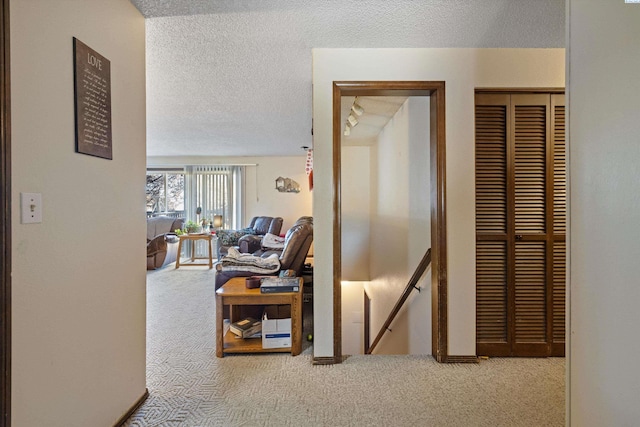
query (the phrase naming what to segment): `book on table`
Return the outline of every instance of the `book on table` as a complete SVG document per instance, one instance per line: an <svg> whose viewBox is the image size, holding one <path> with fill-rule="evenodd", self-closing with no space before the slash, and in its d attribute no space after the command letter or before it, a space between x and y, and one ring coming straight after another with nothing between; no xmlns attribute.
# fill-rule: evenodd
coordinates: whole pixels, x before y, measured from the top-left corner
<svg viewBox="0 0 640 427"><path fill-rule="evenodd" d="M299 277L265 277L261 279L260 292L263 293L274 293L297 292L300 290Z"/></svg>
<svg viewBox="0 0 640 427"><path fill-rule="evenodd" d="M256 335L260 333L262 329L262 324L261 320L257 320L250 317L248 317L239 321L232 323L229 328L230 331L239 337L244 338L252 338Z"/></svg>

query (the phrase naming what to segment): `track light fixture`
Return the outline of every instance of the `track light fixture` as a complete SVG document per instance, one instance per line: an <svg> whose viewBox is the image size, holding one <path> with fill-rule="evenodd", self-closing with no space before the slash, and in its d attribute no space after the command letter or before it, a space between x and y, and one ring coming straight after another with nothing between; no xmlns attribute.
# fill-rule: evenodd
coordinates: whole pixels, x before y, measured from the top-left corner
<svg viewBox="0 0 640 427"><path fill-rule="evenodd" d="M350 136L351 130L354 127L358 124L358 117L362 116L364 112L364 108L357 102L358 100L356 96L351 108L349 115L345 124L345 128L343 134L345 136Z"/></svg>
<svg viewBox="0 0 640 427"><path fill-rule="evenodd" d="M351 108L351 109L357 116L361 116L364 112L364 108L357 103L357 97Z"/></svg>

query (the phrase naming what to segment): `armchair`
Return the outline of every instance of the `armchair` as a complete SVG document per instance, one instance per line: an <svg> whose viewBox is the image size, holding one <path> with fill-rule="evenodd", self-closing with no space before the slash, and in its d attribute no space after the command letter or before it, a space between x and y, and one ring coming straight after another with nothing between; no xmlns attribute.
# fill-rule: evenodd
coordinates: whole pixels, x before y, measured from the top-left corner
<svg viewBox="0 0 640 427"><path fill-rule="evenodd" d="M268 233L278 235L282 227L283 219L279 217L257 216L253 217L248 227L240 230L221 230L217 232L218 240L217 250L218 260L221 260L223 256L227 254L229 247L238 246L240 253L251 253L260 248L260 243L264 235Z"/></svg>
<svg viewBox="0 0 640 427"><path fill-rule="evenodd" d="M173 218L165 216L159 216L147 219L147 270L154 270L163 267L177 260L177 249L179 240L177 236L173 233L175 229L181 229L184 223L184 218Z"/></svg>
<svg viewBox="0 0 640 427"><path fill-rule="evenodd" d="M294 270L297 277L301 275L304 263L313 239L313 221L312 217L301 217L296 222L287 232L285 236L284 245L282 249L261 248L253 253L255 257L266 258L276 253L280 263L280 271L285 270ZM254 276L257 274L252 271L245 271L237 269L226 271L224 266L219 263L216 267L215 288L217 289L233 277L243 277Z"/></svg>

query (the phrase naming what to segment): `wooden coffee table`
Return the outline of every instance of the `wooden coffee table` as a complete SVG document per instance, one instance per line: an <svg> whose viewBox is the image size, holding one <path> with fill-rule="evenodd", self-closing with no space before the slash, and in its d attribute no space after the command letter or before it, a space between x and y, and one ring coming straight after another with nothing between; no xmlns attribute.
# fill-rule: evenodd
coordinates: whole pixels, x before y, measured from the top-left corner
<svg viewBox="0 0 640 427"><path fill-rule="evenodd" d="M300 277L300 290L296 292L262 294L259 288L250 289L246 288L245 277L237 277L231 279L216 291L216 357L224 357L224 353L255 353L278 352L289 352L294 356L300 354L302 347L302 305L303 281ZM284 304L291 306L291 338L292 346L287 348L262 349L262 339L238 339L230 330L223 336L224 321L223 306L246 305L278 305ZM231 322L239 320L234 318L233 309L231 309Z"/></svg>

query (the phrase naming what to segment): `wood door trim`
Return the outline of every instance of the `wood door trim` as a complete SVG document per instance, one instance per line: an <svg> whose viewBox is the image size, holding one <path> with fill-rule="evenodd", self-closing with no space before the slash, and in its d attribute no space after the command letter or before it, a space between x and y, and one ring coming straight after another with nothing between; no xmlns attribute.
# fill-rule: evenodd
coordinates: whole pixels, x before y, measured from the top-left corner
<svg viewBox="0 0 640 427"><path fill-rule="evenodd" d="M148 388L146 388L144 393L132 406L114 425L115 427L119 427L125 424L126 421L143 405L149 396Z"/></svg>
<svg viewBox="0 0 640 427"><path fill-rule="evenodd" d="M493 93L498 94L565 94L565 88L476 88L475 93L489 94Z"/></svg>
<svg viewBox="0 0 640 427"><path fill-rule="evenodd" d="M342 359L342 331L341 312L342 308L341 299L341 278L342 274L341 251L341 142L341 99L343 87L334 81L333 90L333 171L332 177L333 181L333 293L333 339L334 359L338 364ZM354 82L354 86L360 84Z"/></svg>
<svg viewBox="0 0 640 427"><path fill-rule="evenodd" d="M1 183L0 202L2 209L0 216L0 265L2 269L0 291L0 338L2 349L0 356L0 415L0 426L11 426L11 153L10 102L10 61L9 0L0 0L0 36L2 40L0 44L0 176Z"/></svg>
<svg viewBox="0 0 640 427"><path fill-rule="evenodd" d="M334 361L342 361L341 304L341 188L341 96L430 96L430 167L431 179L430 198L431 202L432 284L432 354L438 362L447 362L448 348L447 263L446 208L446 164L445 149L446 145L445 106L445 81L338 81L333 83L333 197L333 291Z"/></svg>

